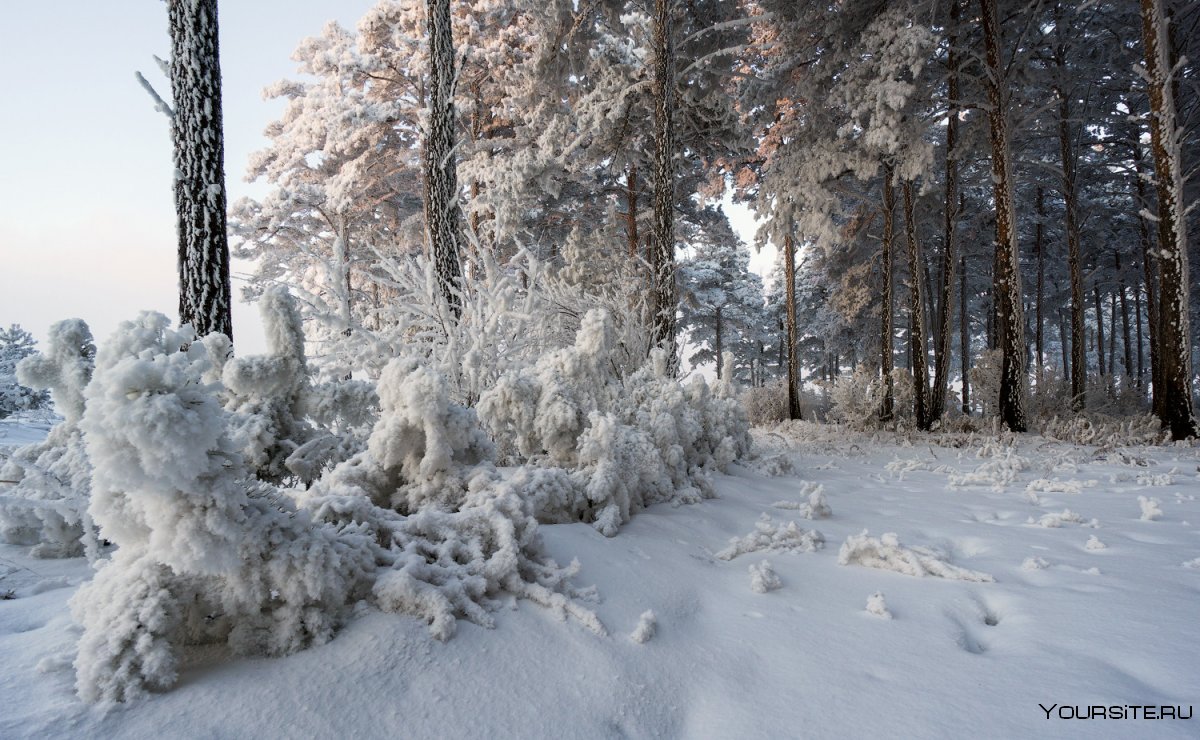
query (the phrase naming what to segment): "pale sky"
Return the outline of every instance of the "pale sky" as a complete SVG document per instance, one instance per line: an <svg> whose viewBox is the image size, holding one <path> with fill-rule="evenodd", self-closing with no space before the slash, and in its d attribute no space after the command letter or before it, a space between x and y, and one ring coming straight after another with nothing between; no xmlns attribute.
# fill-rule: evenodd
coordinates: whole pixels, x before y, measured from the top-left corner
<svg viewBox="0 0 1200 740"><path fill-rule="evenodd" d="M177 293L171 151L168 122L134 78L140 70L169 101L169 87L152 58L169 54L165 3L160 0L58 0L49 3L5 0L0 35L0 145L0 325L21 324L43 343L50 323L65 318L84 318L102 343L121 321L135 317L139 310L154 309L176 319ZM243 179L249 154L267 144L260 132L282 112L282 102L262 100L263 87L296 73L291 54L302 38L317 34L328 19L352 28L374 0L221 0L220 23L227 180L230 202L246 195L262 195L262 185L252 189ZM234 332L239 354L256 353L264 349L257 310L239 301L234 310ZM735 225L748 240L754 230L744 212L735 216ZM769 273L771 253L753 256L754 269ZM247 265L234 263L234 294L240 298L238 274Z"/></svg>
<svg viewBox="0 0 1200 740"><path fill-rule="evenodd" d="M177 290L171 152L168 122L134 78L139 69L169 101L169 87L151 57L169 54L165 4L160 0L58 0L46 3L5 0L0 28L0 222L0 325L19 323L43 342L49 325L58 319L78 317L87 320L99 342L141 309L154 309L176 318ZM262 101L261 90L275 80L296 75L291 53L302 38L317 34L328 19L352 27L373 0L224 0L219 4L226 147L226 177L231 201L252 193L243 178L249 154L265 145L261 130L282 111L282 103ZM255 308L239 304L234 313L235 336L241 353L262 351L262 335Z"/></svg>

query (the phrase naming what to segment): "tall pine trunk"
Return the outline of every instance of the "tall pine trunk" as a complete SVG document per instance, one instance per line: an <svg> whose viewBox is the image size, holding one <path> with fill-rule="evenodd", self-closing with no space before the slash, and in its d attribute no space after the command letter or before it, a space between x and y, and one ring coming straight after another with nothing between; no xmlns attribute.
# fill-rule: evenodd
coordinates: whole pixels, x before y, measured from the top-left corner
<svg viewBox="0 0 1200 740"><path fill-rule="evenodd" d="M654 157L653 223L650 254L652 289L652 344L667 349L671 367L675 368L676 315L674 254L674 159L675 149L673 121L675 85L672 41L671 2L667 0L655 0L652 28L653 41Z"/></svg>
<svg viewBox="0 0 1200 740"><path fill-rule="evenodd" d="M174 190L177 219L180 323L190 324L199 336L219 331L232 339L230 260L226 229L226 194L223 165L224 158L217 0L168 0L168 16L171 39L170 74L174 109L171 127L176 175Z"/></svg>
<svg viewBox="0 0 1200 740"><path fill-rule="evenodd" d="M430 64L429 98L430 106L424 153L425 216L431 254L435 267L439 288L455 321L462 315L461 292L463 288L459 253L464 241L461 222L455 149L456 134L455 89L456 75L454 46L451 23L450 0L426 0Z"/></svg>
<svg viewBox="0 0 1200 740"><path fill-rule="evenodd" d="M944 218L943 225L943 249L941 263L941 285L934 351L935 372L929 411L931 421L940 419L945 411L945 399L947 391L950 357L951 307L953 303L955 276L955 227L958 215L956 207L958 200L958 173L957 148L959 119L959 59L957 30L961 14L959 0L951 0L948 45L948 108L946 137Z"/></svg>
<svg viewBox="0 0 1200 740"><path fill-rule="evenodd" d="M1172 67L1169 60L1168 30L1162 0L1141 0L1143 46L1151 114L1151 142L1155 166L1158 201L1160 350L1162 369L1162 403L1159 409L1160 418L1176 441L1195 436L1197 431L1192 406L1189 310L1189 277L1185 216L1183 208L1183 184L1175 106L1175 89L1172 84Z"/></svg>
<svg viewBox="0 0 1200 740"><path fill-rule="evenodd" d="M1103 303L1098 285L1093 286L1094 294L1094 300L1096 315L1096 341L1098 365L1099 374L1102 378L1108 374L1105 362L1105 350L1106 344L1104 330L1104 319L1102 307Z"/></svg>
<svg viewBox="0 0 1200 740"><path fill-rule="evenodd" d="M1039 393L1043 392L1044 370L1045 365L1044 350L1043 310L1045 274L1044 243L1044 189L1039 185L1036 189L1036 208L1037 220L1035 226L1035 251L1037 262L1037 276L1035 310L1035 341L1037 365L1036 372Z"/></svg>
<svg viewBox="0 0 1200 740"><path fill-rule="evenodd" d="M883 168L883 203L884 227L882 247L881 346L881 377L884 387L884 396L880 411L880 420L885 423L891 421L894 415L893 360L893 277L892 273L893 257L895 197L892 179L894 170L886 163Z"/></svg>
<svg viewBox="0 0 1200 740"><path fill-rule="evenodd" d="M1142 257L1143 277L1146 294L1147 331L1148 337L1151 378L1152 411L1161 418L1162 412L1161 406L1163 398L1162 383L1162 367L1159 355L1159 318L1156 285L1155 259L1153 254L1151 234L1140 212L1148 209L1142 163L1143 156L1141 147L1135 141L1134 153L1136 196L1135 205L1138 211L1139 237Z"/></svg>
<svg viewBox="0 0 1200 740"><path fill-rule="evenodd" d="M991 161L996 220L996 260L995 293L998 298L998 328L1002 360L998 407L1001 420L1011 431L1022 432L1026 430L1025 405L1027 378L1018 248L1013 198L1013 186L1006 103L1004 95L1006 88L1001 48L1002 40L996 0L980 0L983 32L986 51L986 71L989 105L988 111L991 145Z"/></svg>
<svg viewBox="0 0 1200 740"><path fill-rule="evenodd" d="M790 228L784 239L786 295L786 323L788 402L789 419L801 419L799 395L799 372L797 346L797 328L795 282L795 250Z"/></svg>
<svg viewBox="0 0 1200 740"><path fill-rule="evenodd" d="M902 187L903 193L906 237L908 245L908 261L910 280L909 292L910 302L910 353L914 392L914 414L918 429L928 430L932 423L927 405L928 379L924 307L925 303L922 284L923 262L920 245L916 233L912 184L911 180L905 180Z"/></svg>
<svg viewBox="0 0 1200 740"><path fill-rule="evenodd" d="M960 302L960 360L962 387L961 402L962 413L966 416L970 416L970 388L968 372L970 361L970 339L969 326L966 260L965 253L960 258L960 288L959 292Z"/></svg>

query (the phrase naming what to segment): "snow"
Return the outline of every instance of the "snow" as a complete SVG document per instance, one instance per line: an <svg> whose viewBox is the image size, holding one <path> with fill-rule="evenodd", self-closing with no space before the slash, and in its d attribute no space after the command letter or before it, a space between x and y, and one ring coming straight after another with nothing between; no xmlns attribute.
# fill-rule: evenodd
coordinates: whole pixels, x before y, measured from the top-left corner
<svg viewBox="0 0 1200 740"><path fill-rule="evenodd" d="M17 545L0 545L0 607L0 707L0 737L160 737L167 726L206 736L439 737L870 737L1194 737L1194 721L1050 722L1038 705L1193 704L1200 691L1200 649L1191 638L1200 583L1200 528L1200 507L1190 480L1158 488L1162 519L1143 522L1135 505L1148 486L1120 476L1140 459L1151 474L1200 465L1200 446L1186 445L1108 450L1025 436L1010 440L866 435L796 422L776 429L799 476L770 477L738 464L711 479L718 497L687 506L650 505L609 538L584 522L540 526L547 554L560 562L579 561L576 583L594 584L601 599L587 606L618 634L603 638L579 622L515 598L491 614L494 630L461 621L451 639L439 641L424 621L360 602L331 641L282 658L234 658L218 647L190 647L180 651L179 682L168 691L122 705L91 707L76 698L73 662L79 635L66 604L92 573L85 559L37 560ZM782 585L765 596L746 588L750 556L725 562L714 555L732 538L739 541L777 501L805 502L809 485L820 485L836 515L820 522L829 542L852 541L905 560L907 553L937 553L936 562L993 576L993 582L924 577L839 563L832 547L769 560ZM1004 485L950 487L949 476L975 471L986 447L988 456L1021 457L1029 466ZM1062 512L1067 503L1096 519L1106 550L1090 550L1077 527L1029 527L1025 520ZM1046 490L1035 504L1023 495L1031 481L1054 478L1101 481L1076 493ZM887 469L896 459L920 461L898 477ZM653 640L639 645L633 635L653 621ZM897 533L895 539L859 535L863 530ZM1073 474L1053 471L1067 461L1079 469ZM788 523L771 520L771 532L789 531Z"/></svg>

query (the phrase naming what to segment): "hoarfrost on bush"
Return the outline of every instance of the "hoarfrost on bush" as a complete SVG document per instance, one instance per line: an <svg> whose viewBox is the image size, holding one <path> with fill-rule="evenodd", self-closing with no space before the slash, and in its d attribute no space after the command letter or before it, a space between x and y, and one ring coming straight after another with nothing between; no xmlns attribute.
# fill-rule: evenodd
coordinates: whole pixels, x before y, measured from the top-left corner
<svg viewBox="0 0 1200 740"><path fill-rule="evenodd" d="M823 535L818 530L804 530L794 520L784 523L773 519L764 512L756 523L756 530L740 538L731 538L728 546L714 555L721 560L731 560L743 554L765 550L799 553L815 551L823 547L825 542Z"/></svg>

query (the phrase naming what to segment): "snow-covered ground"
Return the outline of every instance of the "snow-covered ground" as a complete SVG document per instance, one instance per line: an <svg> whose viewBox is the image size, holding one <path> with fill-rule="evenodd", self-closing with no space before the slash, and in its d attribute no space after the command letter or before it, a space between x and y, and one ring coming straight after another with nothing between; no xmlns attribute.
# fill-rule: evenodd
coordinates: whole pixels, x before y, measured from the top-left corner
<svg viewBox="0 0 1200 740"><path fill-rule="evenodd" d="M579 584L596 584L602 600L593 607L611 634L606 639L524 600L498 615L494 631L462 622L451 640L437 643L419 620L365 609L327 644L281 659L233 659L214 650L192 652L174 689L128 705L89 706L75 697L72 663L77 633L66 602L90 572L85 560L34 560L20 546L0 547L0 737L326 737L335 738L808 737L1198 737L1200 719L1137 719L1062 719L1089 706L1191 706L1200 702L1200 648L1194 630L1200 607L1200 446L1089 448L1023 435L1011 447L987 436L917 437L917 443L800 424L756 435L762 445L790 458L793 472L775 478L760 472L783 462L745 466L716 481L720 498L694 505L651 507L608 539L586 524L543 526L546 547L559 562L580 559ZM0 446L36 439L44 430L6 425Z"/></svg>

